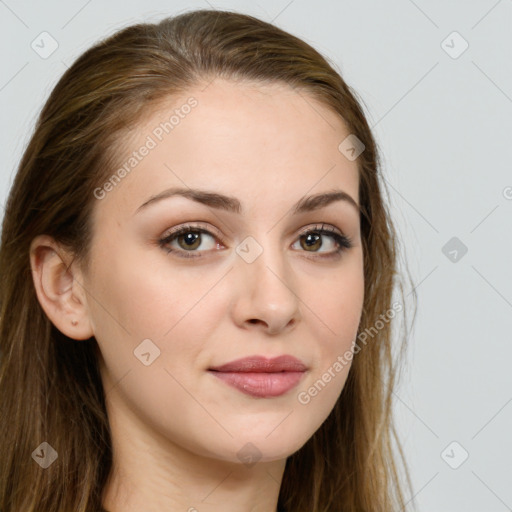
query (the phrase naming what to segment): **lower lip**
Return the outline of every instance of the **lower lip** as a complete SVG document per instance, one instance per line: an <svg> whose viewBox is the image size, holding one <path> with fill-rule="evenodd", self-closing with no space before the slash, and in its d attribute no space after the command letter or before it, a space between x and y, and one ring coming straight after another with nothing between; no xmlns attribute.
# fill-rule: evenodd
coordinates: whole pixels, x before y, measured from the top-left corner
<svg viewBox="0 0 512 512"><path fill-rule="evenodd" d="M261 398L281 396L296 386L304 374L304 372L250 373L252 372L226 372L210 371L214 376L222 380L226 383L242 392L252 396Z"/></svg>

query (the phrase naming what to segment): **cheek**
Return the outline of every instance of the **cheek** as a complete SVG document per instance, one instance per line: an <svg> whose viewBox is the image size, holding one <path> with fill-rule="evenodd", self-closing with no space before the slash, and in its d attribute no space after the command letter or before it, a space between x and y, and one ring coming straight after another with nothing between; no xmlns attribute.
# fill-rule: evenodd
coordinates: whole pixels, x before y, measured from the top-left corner
<svg viewBox="0 0 512 512"><path fill-rule="evenodd" d="M303 288L303 301L307 306L304 310L308 316L307 324L310 336L314 343L315 364L309 377L298 390L297 401L310 411L314 411L318 418L325 418L334 405L343 388L352 364L353 348L361 317L364 298L364 274L362 260L355 258L338 271L331 273L328 279L321 280L322 286Z"/></svg>
<svg viewBox="0 0 512 512"><path fill-rule="evenodd" d="M161 338L193 309L201 304L201 299L214 284L216 277L207 273L196 270L192 273L187 268L176 268L176 264L168 263L164 250L161 255L155 247L152 257L148 258L148 248L134 248L130 250L118 251L116 247L124 245L120 242L111 241L109 245L102 245L102 254L108 254L108 260L99 254L96 256L93 277L90 287L94 292L95 298L93 302L94 314L102 321L97 323L98 327L115 322L122 331L130 333L137 337Z"/></svg>
<svg viewBox="0 0 512 512"><path fill-rule="evenodd" d="M140 366L135 353L145 340L152 340L144 342L158 354L155 365L171 370L184 365L193 366L200 356L201 350L214 330L225 307L226 298L215 295L222 286L217 286L224 273L220 268L214 271L207 266L188 269L184 267L177 269L175 264L167 264L165 256L157 255L154 260L144 259L142 251L115 253L116 244L112 243L109 248L109 261L97 259L92 283L88 284L96 297L92 302L92 315L95 334L104 356L116 377L133 366Z"/></svg>
<svg viewBox="0 0 512 512"><path fill-rule="evenodd" d="M309 292L304 300L309 305L308 320L311 337L314 343L315 360L310 375L297 390L295 398L298 410L304 419L302 427L304 435L316 431L332 411L345 385L352 363L353 352L352 347L356 338L362 311L364 295L364 277L362 267L358 267L333 275L322 291Z"/></svg>
<svg viewBox="0 0 512 512"><path fill-rule="evenodd" d="M364 291L360 290L357 282L353 284L357 287L345 288L341 287L332 289L316 296L311 302L311 309L318 315L318 323L322 324L328 331L330 335L336 338L343 338L355 336L362 310L363 295Z"/></svg>
<svg viewBox="0 0 512 512"><path fill-rule="evenodd" d="M311 319L311 325L315 325L319 329L318 333L323 332L323 339L330 341L325 346L331 350L336 350L350 344L356 336L362 311L364 296L364 276L362 264L359 259L355 258L337 272L333 272L315 284L314 278L306 280L303 284L301 298L306 307L305 311L309 311L316 320Z"/></svg>

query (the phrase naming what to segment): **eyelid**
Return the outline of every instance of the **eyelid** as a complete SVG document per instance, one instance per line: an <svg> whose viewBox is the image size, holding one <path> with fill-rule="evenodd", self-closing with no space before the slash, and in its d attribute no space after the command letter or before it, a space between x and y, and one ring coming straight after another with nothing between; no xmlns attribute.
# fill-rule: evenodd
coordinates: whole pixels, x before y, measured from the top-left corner
<svg viewBox="0 0 512 512"><path fill-rule="evenodd" d="M179 225L168 230L159 238L165 239L177 233L184 231L197 231L215 236L219 241L224 244L224 237L218 229L203 221L191 221L184 224Z"/></svg>
<svg viewBox="0 0 512 512"><path fill-rule="evenodd" d="M306 226L299 231L298 235L299 237L312 231L325 231L337 234L342 236L346 236L342 231L335 227L330 224L322 223L311 224Z"/></svg>
<svg viewBox="0 0 512 512"><path fill-rule="evenodd" d="M206 223L200 221L191 221L187 223L171 228L162 236L158 240L159 247L167 250L168 254L173 253L180 258L198 258L203 257L203 253L210 253L219 251L219 245L225 246L223 236L218 229ZM307 256L309 259L326 260L341 257L344 252L353 247L353 242L352 238L346 235L338 228L332 225L323 223L317 223L312 225L308 225L300 229L294 240L293 245L299 241L301 237L311 233L317 232L322 236L327 236L331 238L337 246L336 250L325 253L313 251ZM188 251L181 249L168 249L170 243L182 234L191 231L202 233L217 239L217 250L192 251ZM310 251L300 251L306 254ZM196 224L191 226L191 222Z"/></svg>
<svg viewBox="0 0 512 512"><path fill-rule="evenodd" d="M197 231L214 235L224 246L224 237L218 229L203 221L189 221L188 223L182 224L167 230L159 239L166 239L175 234L186 230ZM352 240L339 229L330 224L322 223L314 223L305 226L298 231L297 236L298 238L313 231L325 231L337 234L348 239L351 243Z"/></svg>
<svg viewBox="0 0 512 512"><path fill-rule="evenodd" d="M340 257L346 251L354 247L354 242L352 238L339 229L329 224L319 223L313 226L310 225L300 230L297 238L297 242L301 237L311 233L318 233L322 236L326 236L331 238L338 247L333 251L328 252L322 255L322 252L315 251L311 252L308 258L319 259L327 259L333 257ZM307 254L310 251L300 251Z"/></svg>

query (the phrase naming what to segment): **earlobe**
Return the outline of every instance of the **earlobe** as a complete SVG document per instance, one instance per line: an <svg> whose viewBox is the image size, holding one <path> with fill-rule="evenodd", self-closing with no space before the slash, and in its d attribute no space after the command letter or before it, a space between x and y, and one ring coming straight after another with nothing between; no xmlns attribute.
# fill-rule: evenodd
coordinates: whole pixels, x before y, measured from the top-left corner
<svg viewBox="0 0 512 512"><path fill-rule="evenodd" d="M48 317L58 330L70 338L78 340L85 340L90 338L94 335L89 317L86 298L82 284L80 272L70 264L72 257L56 243L54 239L46 235L40 235L33 240L30 249L30 260L33 279L38 301Z"/></svg>

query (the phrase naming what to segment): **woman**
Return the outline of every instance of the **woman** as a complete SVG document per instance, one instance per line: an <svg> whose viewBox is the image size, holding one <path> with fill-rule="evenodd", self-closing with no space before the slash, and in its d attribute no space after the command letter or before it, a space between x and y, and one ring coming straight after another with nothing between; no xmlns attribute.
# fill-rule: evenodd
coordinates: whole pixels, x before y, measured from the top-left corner
<svg viewBox="0 0 512 512"><path fill-rule="evenodd" d="M391 320L404 304L390 301L397 279L397 238L381 193L377 148L355 94L319 53L299 39L252 16L202 9L157 22L127 27L84 53L61 78L44 107L21 163L6 206L0 254L1 284L1 330L0 409L4 454L0 463L0 511L172 511L387 511L404 509L407 501L391 442L396 439L401 462L405 462L393 425L391 399L397 367L391 351Z"/></svg>

